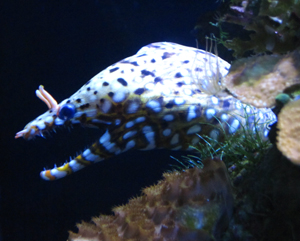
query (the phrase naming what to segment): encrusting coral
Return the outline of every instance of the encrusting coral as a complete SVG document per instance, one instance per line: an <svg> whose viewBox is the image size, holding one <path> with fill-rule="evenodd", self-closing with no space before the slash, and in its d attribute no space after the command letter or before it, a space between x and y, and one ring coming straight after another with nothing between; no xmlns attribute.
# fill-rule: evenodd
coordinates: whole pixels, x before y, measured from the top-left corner
<svg viewBox="0 0 300 241"><path fill-rule="evenodd" d="M295 100L297 101L292 101L283 107L281 111L278 116L278 128L279 130L277 138L278 143L277 146L280 151L289 159L295 164L300 165L300 108L300 100Z"/></svg>
<svg viewBox="0 0 300 241"><path fill-rule="evenodd" d="M231 191L231 186L225 165L221 160L215 158L203 160L204 168L196 167L179 172L179 171L164 174L164 179L158 182L158 184L144 189L142 196L131 199L127 205L114 208L114 216L108 216L103 215L92 219L93 224L84 222L77 225L79 230L77 234L70 232L69 240L75 241L84 240L102 241L123 240L155 241L182 240L186 241L193 240L219 240L221 236L227 227L232 213L233 205L233 199Z"/></svg>
<svg viewBox="0 0 300 241"><path fill-rule="evenodd" d="M283 92L288 88L296 84L300 84L300 50L296 50L284 56L276 55L267 55L240 59L234 62L231 67L228 75L224 79L224 83L227 89L235 96L239 99L244 102L260 108L263 107L271 107L275 106L276 98L277 95Z"/></svg>

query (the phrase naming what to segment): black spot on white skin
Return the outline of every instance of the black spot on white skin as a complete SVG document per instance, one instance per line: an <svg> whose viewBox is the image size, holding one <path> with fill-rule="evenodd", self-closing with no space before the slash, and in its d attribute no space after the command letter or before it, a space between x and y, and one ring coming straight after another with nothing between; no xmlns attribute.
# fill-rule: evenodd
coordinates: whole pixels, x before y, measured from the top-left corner
<svg viewBox="0 0 300 241"><path fill-rule="evenodd" d="M153 48L161 48L161 46L153 45L155 44L150 44L149 46Z"/></svg>
<svg viewBox="0 0 300 241"><path fill-rule="evenodd" d="M177 86L180 87L185 84L183 82L179 82L178 81Z"/></svg>
<svg viewBox="0 0 300 241"><path fill-rule="evenodd" d="M139 88L135 90L134 93L134 94L139 95L143 94L145 90L144 88Z"/></svg>
<svg viewBox="0 0 300 241"><path fill-rule="evenodd" d="M107 82L103 82L103 86L108 86L110 84Z"/></svg>
<svg viewBox="0 0 300 241"><path fill-rule="evenodd" d="M77 103L81 103L81 99L79 98L77 99L76 100Z"/></svg>
<svg viewBox="0 0 300 241"><path fill-rule="evenodd" d="M196 69L195 67L195 71L200 72L204 71L202 69L202 68L197 67Z"/></svg>
<svg viewBox="0 0 300 241"><path fill-rule="evenodd" d="M101 102L103 104L105 101L104 97L103 99L102 97L100 100L100 104Z"/></svg>
<svg viewBox="0 0 300 241"><path fill-rule="evenodd" d="M109 92L108 95L108 96L112 98L114 95L114 93L113 92Z"/></svg>
<svg viewBox="0 0 300 241"><path fill-rule="evenodd" d="M197 89L195 90L199 93L201 93L201 90Z"/></svg>
<svg viewBox="0 0 300 241"><path fill-rule="evenodd" d="M162 80L162 78L158 77L157 76L154 80L155 83L161 82Z"/></svg>
<svg viewBox="0 0 300 241"><path fill-rule="evenodd" d="M179 94L179 91L174 91L174 94L177 95Z"/></svg>
<svg viewBox="0 0 300 241"><path fill-rule="evenodd" d="M115 68L109 70L110 73L114 72L119 69L119 67L115 67Z"/></svg>
<svg viewBox="0 0 300 241"><path fill-rule="evenodd" d="M153 59L152 58L151 63L155 63L156 61L157 60Z"/></svg>
<svg viewBox="0 0 300 241"><path fill-rule="evenodd" d="M178 73L176 73L174 77L176 78L180 78L183 77L179 71Z"/></svg>
<svg viewBox="0 0 300 241"><path fill-rule="evenodd" d="M92 89L89 87L88 86L87 91L90 91Z"/></svg>
<svg viewBox="0 0 300 241"><path fill-rule="evenodd" d="M131 62L129 63L135 66L139 66L135 60L134 62Z"/></svg>
<svg viewBox="0 0 300 241"><path fill-rule="evenodd" d="M172 56L174 53L172 53L164 52L164 53L162 57L163 60Z"/></svg>
<svg viewBox="0 0 300 241"><path fill-rule="evenodd" d="M226 99L223 103L223 107L226 108L228 108L230 106L230 102L227 100Z"/></svg>
<svg viewBox="0 0 300 241"><path fill-rule="evenodd" d="M119 63L127 64L131 64L135 66L139 66L136 61L132 62L126 61L124 60Z"/></svg>
<svg viewBox="0 0 300 241"><path fill-rule="evenodd" d="M224 67L226 68L224 69L228 71L230 69L228 67Z"/></svg>
<svg viewBox="0 0 300 241"><path fill-rule="evenodd" d="M65 103L70 103L72 101L70 100L69 100Z"/></svg>
<svg viewBox="0 0 300 241"><path fill-rule="evenodd" d="M153 73L147 70L142 70L141 72L143 76L146 76L151 75L153 78L155 75Z"/></svg>
<svg viewBox="0 0 300 241"><path fill-rule="evenodd" d="M88 103L85 104L80 106L79 108L82 110L83 110L89 107L91 105Z"/></svg>
<svg viewBox="0 0 300 241"><path fill-rule="evenodd" d="M165 105L166 108L171 109L174 105L173 101L171 101Z"/></svg>
<svg viewBox="0 0 300 241"><path fill-rule="evenodd" d="M124 86L127 86L128 85L127 80L126 82L123 78L119 78L116 80Z"/></svg>
<svg viewBox="0 0 300 241"><path fill-rule="evenodd" d="M84 84L87 85L92 81L90 80L88 81L86 81L88 82Z"/></svg>
<svg viewBox="0 0 300 241"><path fill-rule="evenodd" d="M131 72L134 72L134 69L131 69Z"/></svg>
<svg viewBox="0 0 300 241"><path fill-rule="evenodd" d="M186 60L182 62L185 64L189 63L189 60Z"/></svg>
<svg viewBox="0 0 300 241"><path fill-rule="evenodd" d="M98 92L99 91L94 91L94 95L96 95Z"/></svg>

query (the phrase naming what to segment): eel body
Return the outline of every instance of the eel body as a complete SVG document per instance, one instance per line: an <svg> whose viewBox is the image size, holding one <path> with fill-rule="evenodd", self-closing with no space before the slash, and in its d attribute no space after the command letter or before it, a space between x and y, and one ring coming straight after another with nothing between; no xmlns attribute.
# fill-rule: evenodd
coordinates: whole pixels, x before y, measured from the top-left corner
<svg viewBox="0 0 300 241"><path fill-rule="evenodd" d="M78 123L103 129L105 133L89 148L72 160L59 167L42 171L39 175L46 180L55 180L77 171L89 165L109 158L132 149L147 150L158 148L165 148L175 150L188 150L189 146L197 144L201 139L198 135L206 135L221 141L225 134L234 134L245 122L250 123L247 128L254 128L253 113L257 114L261 123L277 119L270 109L258 109L244 104L225 91L222 86L221 80L228 72L230 64L218 57L205 51L168 42L160 42L147 45L139 50L136 54L108 67L90 80L74 94L58 104L52 96L41 85L35 94L48 105L49 110L26 125L24 129L16 134L16 138L23 136L26 140L54 129L58 126L74 124ZM265 137L268 133L268 128L265 124L261 131Z"/></svg>

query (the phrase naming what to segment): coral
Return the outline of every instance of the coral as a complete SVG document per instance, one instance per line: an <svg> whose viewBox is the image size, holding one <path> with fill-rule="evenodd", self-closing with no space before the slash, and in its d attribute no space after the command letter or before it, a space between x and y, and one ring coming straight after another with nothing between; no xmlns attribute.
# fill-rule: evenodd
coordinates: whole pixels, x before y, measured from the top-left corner
<svg viewBox="0 0 300 241"><path fill-rule="evenodd" d="M274 1L266 0L239 0L234 2L231 8L234 13L225 15L222 19L224 22L243 26L244 34L250 36L250 40L245 40L245 36L237 36L231 40L223 41L224 46L230 49L234 50L234 56L239 57L249 50L254 51L254 53L263 53L267 52L284 54L300 46L300 36L299 32L300 26L300 2L297 0L278 0Z"/></svg>
<svg viewBox="0 0 300 241"><path fill-rule="evenodd" d="M101 216L93 219L94 224L84 222L77 225L79 230L77 234L70 232L69 240L75 241L82 240L145 240L182 240L186 241L191 240L219 240L222 234L227 227L232 212L233 202L230 183L225 165L221 160L215 158L203 160L204 168L196 167L179 172L179 171L164 174L164 179L158 182L158 184L144 189L142 196L130 200L127 205L114 208L114 216Z"/></svg>
<svg viewBox="0 0 300 241"><path fill-rule="evenodd" d="M292 101L285 105L282 109L278 116L278 128L279 130L277 138L278 141L277 146L280 151L295 164L300 165L300 100L295 100L297 101Z"/></svg>
<svg viewBox="0 0 300 241"><path fill-rule="evenodd" d="M242 101L257 107L271 107L275 105L277 95L294 85L300 83L300 50L296 50L284 56L276 55L269 55L239 59L232 64L229 74L224 79L224 84L229 91L235 96Z"/></svg>

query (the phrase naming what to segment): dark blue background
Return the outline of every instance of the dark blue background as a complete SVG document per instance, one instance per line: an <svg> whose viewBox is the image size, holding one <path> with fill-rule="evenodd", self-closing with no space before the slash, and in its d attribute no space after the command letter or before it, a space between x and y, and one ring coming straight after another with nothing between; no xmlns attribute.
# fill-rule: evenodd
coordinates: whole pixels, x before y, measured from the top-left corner
<svg viewBox="0 0 300 241"><path fill-rule="evenodd" d="M76 231L75 224L82 220L89 221L92 216L103 214L110 214L111 207L126 203L129 198L138 194L142 188L151 185L161 178L163 172L171 169L170 164L175 164L169 156L180 157L180 153L165 151L140 152L134 151L83 170L69 177L53 182L47 182L40 179L39 174L43 167L52 168L54 163L61 164L71 155L75 155L76 151L81 151L95 140L100 135L101 130L92 130L76 127L72 131L62 130L47 139L37 138L31 142L20 139L14 140L14 134L19 131L30 121L47 110L46 105L36 98L34 91L41 83L59 102L75 92L88 80L103 69L116 62L137 52L142 46L159 41L169 41L196 47L195 39L191 32L198 18L204 13L215 8L215 1L208 0L154 1L131 0L57 1L46 0L22 1L7 0L0 3L1 30L0 28L0 51L1 64L0 68L1 98L0 112L1 118L1 176L1 227L0 240L67 240L68 230Z"/></svg>

